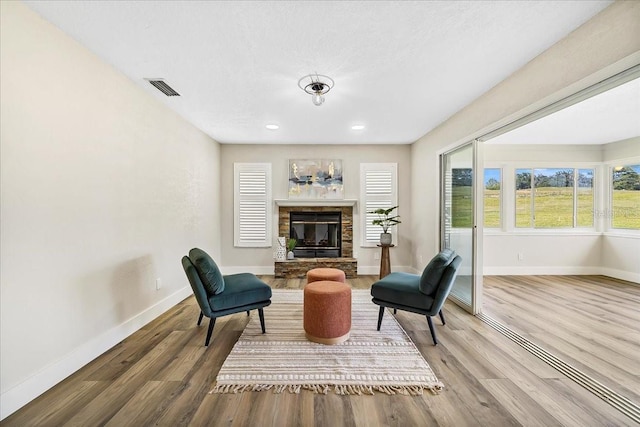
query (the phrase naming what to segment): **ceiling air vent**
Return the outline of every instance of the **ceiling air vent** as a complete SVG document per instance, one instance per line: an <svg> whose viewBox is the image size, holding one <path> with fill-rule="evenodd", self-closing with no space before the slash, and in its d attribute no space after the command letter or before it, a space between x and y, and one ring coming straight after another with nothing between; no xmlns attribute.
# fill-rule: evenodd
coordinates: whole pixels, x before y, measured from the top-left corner
<svg viewBox="0 0 640 427"><path fill-rule="evenodd" d="M177 92L162 80L160 79L145 79L147 80L155 87L167 96L179 96L181 95Z"/></svg>

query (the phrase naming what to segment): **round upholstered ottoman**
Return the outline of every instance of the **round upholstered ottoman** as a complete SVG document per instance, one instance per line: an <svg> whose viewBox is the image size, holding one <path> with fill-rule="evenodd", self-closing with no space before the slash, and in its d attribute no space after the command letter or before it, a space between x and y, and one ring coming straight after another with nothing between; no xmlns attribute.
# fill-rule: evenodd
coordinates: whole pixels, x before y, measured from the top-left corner
<svg viewBox="0 0 640 427"><path fill-rule="evenodd" d="M310 283L318 281L326 281L345 282L345 274L342 270L334 268L315 268L308 271L307 274L307 283Z"/></svg>
<svg viewBox="0 0 640 427"><path fill-rule="evenodd" d="M323 344L338 344L346 341L349 337L351 325L351 287L344 283L333 281L318 281L307 284L304 288L304 299L303 322L307 340Z"/></svg>

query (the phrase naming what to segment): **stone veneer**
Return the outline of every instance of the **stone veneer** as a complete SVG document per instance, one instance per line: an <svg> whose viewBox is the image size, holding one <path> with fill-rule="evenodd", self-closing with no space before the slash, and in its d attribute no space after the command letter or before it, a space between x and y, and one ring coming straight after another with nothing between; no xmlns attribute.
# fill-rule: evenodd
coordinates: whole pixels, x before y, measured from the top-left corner
<svg viewBox="0 0 640 427"><path fill-rule="evenodd" d="M278 235L288 237L290 230L290 212L341 212L341 239L342 257L338 258L298 258L293 260L281 261L275 261L275 278L304 278L308 270L319 267L338 268L344 271L347 278L353 278L357 277L357 261L353 256L353 206L279 206Z"/></svg>
<svg viewBox="0 0 640 427"><path fill-rule="evenodd" d="M357 260L354 258L348 258L342 257L340 258L297 258L293 260L279 261L275 261L275 278L306 278L306 272L314 268L336 268L344 271L346 278L357 278Z"/></svg>

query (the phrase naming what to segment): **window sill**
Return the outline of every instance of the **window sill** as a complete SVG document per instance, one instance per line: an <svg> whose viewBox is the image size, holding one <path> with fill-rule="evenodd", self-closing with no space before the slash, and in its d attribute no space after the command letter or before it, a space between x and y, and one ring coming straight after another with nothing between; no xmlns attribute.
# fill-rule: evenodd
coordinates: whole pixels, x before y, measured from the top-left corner
<svg viewBox="0 0 640 427"><path fill-rule="evenodd" d="M639 239L640 241L640 230L611 230L603 232L603 235L610 237L626 238L633 239Z"/></svg>
<svg viewBox="0 0 640 427"><path fill-rule="evenodd" d="M590 236L598 236L604 233L588 229L571 229L536 229L516 230L504 231L493 229L484 229L483 232L485 236L502 236L506 235L513 236Z"/></svg>

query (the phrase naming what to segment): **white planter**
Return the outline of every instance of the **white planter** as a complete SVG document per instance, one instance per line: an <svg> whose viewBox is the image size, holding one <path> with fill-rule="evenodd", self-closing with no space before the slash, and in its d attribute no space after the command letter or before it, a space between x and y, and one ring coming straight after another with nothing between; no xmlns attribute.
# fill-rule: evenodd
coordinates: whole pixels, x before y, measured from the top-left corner
<svg viewBox="0 0 640 427"><path fill-rule="evenodd" d="M292 260L296 257L294 257L294 253L293 251L289 251L287 255L287 259Z"/></svg>
<svg viewBox="0 0 640 427"><path fill-rule="evenodd" d="M390 233L381 233L380 236L380 244L383 245L391 245L392 243L392 234Z"/></svg>

